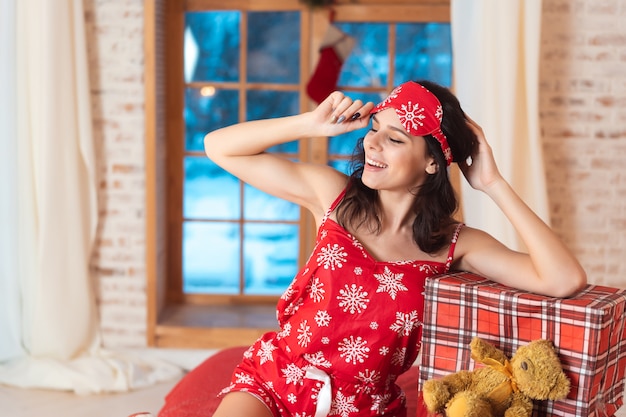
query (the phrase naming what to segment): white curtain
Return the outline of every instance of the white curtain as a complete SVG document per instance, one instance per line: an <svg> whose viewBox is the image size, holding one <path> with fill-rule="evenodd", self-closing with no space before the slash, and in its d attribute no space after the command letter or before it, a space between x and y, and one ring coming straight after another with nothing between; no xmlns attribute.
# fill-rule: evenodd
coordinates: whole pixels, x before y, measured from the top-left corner
<svg viewBox="0 0 626 417"><path fill-rule="evenodd" d="M84 393L125 390L146 385L178 375L179 368L157 360L149 360L101 349L95 296L89 266L98 218L94 153L86 41L82 0L0 0L0 80L1 84L0 107L0 131L3 145L0 154L1 180L0 243L0 382L25 387L55 388Z"/></svg>
<svg viewBox="0 0 626 417"><path fill-rule="evenodd" d="M451 0L452 14L451 20L453 44L454 88L467 114L483 127L488 141L492 147L496 161L501 172L530 207L549 225L549 211L539 125L538 91L541 15L541 0ZM483 194L473 191L464 180L462 190L464 216L467 224L486 231L513 249L524 250L523 246L511 225L492 201Z"/></svg>
<svg viewBox="0 0 626 417"><path fill-rule="evenodd" d="M15 8L12 0L0 0L0 146L0 214L0 361L19 356L24 353L21 343L21 336L18 320L6 320L2 318L20 317L19 287L17 280L17 272L18 268L17 255L18 235L16 222L18 210L17 193L17 143L15 139L17 135L17 114L15 106L17 96L15 87L16 81L15 55L14 35L15 31Z"/></svg>

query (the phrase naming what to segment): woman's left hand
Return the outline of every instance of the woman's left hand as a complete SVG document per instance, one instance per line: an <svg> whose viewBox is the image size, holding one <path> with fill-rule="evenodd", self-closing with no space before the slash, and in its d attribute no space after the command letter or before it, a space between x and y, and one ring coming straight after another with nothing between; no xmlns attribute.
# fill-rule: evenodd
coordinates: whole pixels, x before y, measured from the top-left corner
<svg viewBox="0 0 626 417"><path fill-rule="evenodd" d="M492 150L490 146L487 142L482 128L466 115L467 119L466 123L477 136L478 146L476 153L471 157L471 161L461 161L458 163L459 167L472 188L483 191L487 191L492 185L503 179L496 165Z"/></svg>

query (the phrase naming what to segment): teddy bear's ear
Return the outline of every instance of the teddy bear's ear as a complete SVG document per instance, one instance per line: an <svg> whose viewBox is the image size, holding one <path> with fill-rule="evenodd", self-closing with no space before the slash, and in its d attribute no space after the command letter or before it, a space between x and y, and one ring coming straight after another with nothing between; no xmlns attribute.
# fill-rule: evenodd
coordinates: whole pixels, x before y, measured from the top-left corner
<svg viewBox="0 0 626 417"><path fill-rule="evenodd" d="M481 362L485 359L489 358L494 359L499 362L503 364L508 359L504 353L493 345L486 341L478 337L474 337L470 343L471 355L472 359L476 361Z"/></svg>

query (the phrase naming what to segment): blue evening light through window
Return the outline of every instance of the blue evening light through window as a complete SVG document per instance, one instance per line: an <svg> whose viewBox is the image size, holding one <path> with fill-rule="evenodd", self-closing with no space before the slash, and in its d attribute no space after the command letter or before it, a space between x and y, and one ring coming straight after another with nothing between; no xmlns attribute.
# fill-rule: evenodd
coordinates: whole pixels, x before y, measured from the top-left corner
<svg viewBox="0 0 626 417"><path fill-rule="evenodd" d="M184 158L183 233L183 290L188 293L278 295L284 291L298 271L300 209L296 205L274 197L241 182L202 155L204 134L239 121L298 114L300 98L298 91L270 88L274 84L298 85L308 80L300 80L301 17L299 12L251 12L247 14L247 44L245 74L240 73L242 11L209 11L185 13L184 75L186 83L195 83L185 88L185 149L189 154ZM435 23L403 23L396 26L394 86L408 79L428 79L447 86L451 84L451 45L449 24ZM389 50L389 25L384 23L337 23L338 28L356 38L356 44L343 65L339 80L339 86L360 87L383 87L388 84ZM349 159L357 142L365 133L365 129L329 139L329 164L345 173L350 173ZM241 106L240 91L219 86L219 83L242 83L269 83L270 87L248 89L245 94L245 105ZM298 142L294 141L270 149L294 160L298 157ZM374 93L354 95L365 101L379 101L384 97Z"/></svg>

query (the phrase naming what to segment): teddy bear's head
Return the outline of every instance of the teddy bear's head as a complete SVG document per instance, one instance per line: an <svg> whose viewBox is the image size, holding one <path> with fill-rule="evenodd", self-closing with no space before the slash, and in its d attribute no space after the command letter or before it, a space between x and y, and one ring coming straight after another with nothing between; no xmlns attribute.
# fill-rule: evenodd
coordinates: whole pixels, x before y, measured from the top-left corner
<svg viewBox="0 0 626 417"><path fill-rule="evenodd" d="M549 340L536 340L524 346L519 347L510 362L513 376L519 390L526 395L531 398L539 400L554 400L566 398L570 390L570 382L563 370L559 359L555 351L553 343Z"/></svg>

